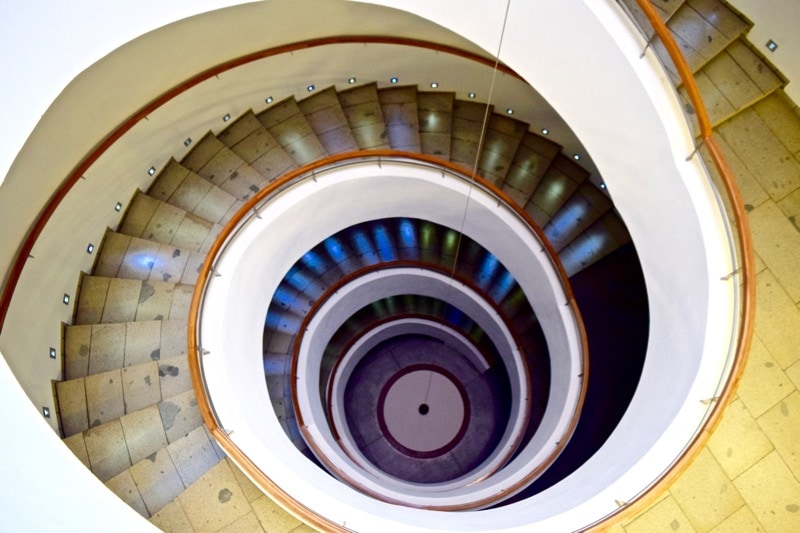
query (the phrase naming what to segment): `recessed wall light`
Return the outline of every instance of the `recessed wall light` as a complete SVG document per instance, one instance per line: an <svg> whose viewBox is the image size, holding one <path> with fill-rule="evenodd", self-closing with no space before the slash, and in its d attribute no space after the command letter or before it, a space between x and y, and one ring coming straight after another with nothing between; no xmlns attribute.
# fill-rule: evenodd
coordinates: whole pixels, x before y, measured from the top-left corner
<svg viewBox="0 0 800 533"><path fill-rule="evenodd" d="M356 82L356 78L354 77L352 77L348 79L348 83L351 84L357 83Z"/></svg>
<svg viewBox="0 0 800 533"><path fill-rule="evenodd" d="M581 156L577 153L573 155L573 159L578 160L582 159L581 158Z"/></svg>
<svg viewBox="0 0 800 533"><path fill-rule="evenodd" d="M90 242L87 246L86 251L88 254L92 254L94 249L94 245L91 243Z"/></svg>
<svg viewBox="0 0 800 533"><path fill-rule="evenodd" d="M49 350L49 354L50 358L55 359L57 354L56 353L56 349L52 347L50 347Z"/></svg>
<svg viewBox="0 0 800 533"><path fill-rule="evenodd" d="M47 407L42 407L42 412L44 417L46 418L50 418L50 409Z"/></svg>
<svg viewBox="0 0 800 533"><path fill-rule="evenodd" d="M122 207L122 204L119 202L117 202L114 207L115 211L120 212Z"/></svg>
<svg viewBox="0 0 800 533"><path fill-rule="evenodd" d="M390 83L394 84L398 83L399 79L397 77L393 77L390 79Z"/></svg>
<svg viewBox="0 0 800 533"><path fill-rule="evenodd" d="M437 83L439 82L432 82L431 84L431 88L437 88L439 84Z"/></svg>
<svg viewBox="0 0 800 533"><path fill-rule="evenodd" d="M313 84L307 86L307 91L310 92L314 91L315 87Z"/></svg>
<svg viewBox="0 0 800 533"><path fill-rule="evenodd" d="M273 102L273 98L274 97L270 96L266 98L265 97L265 102L267 103L271 103Z"/></svg>
<svg viewBox="0 0 800 533"><path fill-rule="evenodd" d="M63 296L62 301L65 304L69 304L70 300L70 295L65 293Z"/></svg>
<svg viewBox="0 0 800 533"><path fill-rule="evenodd" d="M512 115L514 112L515 111L511 108L508 108L506 111L506 112L508 115Z"/></svg>
<svg viewBox="0 0 800 533"><path fill-rule="evenodd" d="M192 139L189 137L187 137L184 141L184 146L188 147L192 142Z"/></svg>
<svg viewBox="0 0 800 533"><path fill-rule="evenodd" d="M474 98L476 97L476 93L472 92L471 91L468 95L469 98Z"/></svg>
<svg viewBox="0 0 800 533"><path fill-rule="evenodd" d="M230 120L231 119L231 115L229 114L225 114L223 117L223 121L226 122Z"/></svg>
<svg viewBox="0 0 800 533"><path fill-rule="evenodd" d="M547 135L549 134L549 130L547 128L543 128L541 131L541 132L543 135Z"/></svg>
<svg viewBox="0 0 800 533"><path fill-rule="evenodd" d="M771 39L766 43L766 47L772 52L774 52L778 47L777 43L773 40Z"/></svg>
<svg viewBox="0 0 800 533"><path fill-rule="evenodd" d="M600 183L600 188L602 189L606 189L606 184L603 182Z"/></svg>
<svg viewBox="0 0 800 533"><path fill-rule="evenodd" d="M147 173L151 176L154 175L156 171L155 167L152 167L152 166L148 169Z"/></svg>

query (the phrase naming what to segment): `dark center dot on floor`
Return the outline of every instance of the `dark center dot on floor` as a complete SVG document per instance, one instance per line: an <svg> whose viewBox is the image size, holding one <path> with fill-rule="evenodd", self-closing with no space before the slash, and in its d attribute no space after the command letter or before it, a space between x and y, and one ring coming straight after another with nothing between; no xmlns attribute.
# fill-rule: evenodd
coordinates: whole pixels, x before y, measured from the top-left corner
<svg viewBox="0 0 800 533"><path fill-rule="evenodd" d="M421 415L425 415L428 414L429 410L430 410L428 405L424 403L419 406L418 410Z"/></svg>

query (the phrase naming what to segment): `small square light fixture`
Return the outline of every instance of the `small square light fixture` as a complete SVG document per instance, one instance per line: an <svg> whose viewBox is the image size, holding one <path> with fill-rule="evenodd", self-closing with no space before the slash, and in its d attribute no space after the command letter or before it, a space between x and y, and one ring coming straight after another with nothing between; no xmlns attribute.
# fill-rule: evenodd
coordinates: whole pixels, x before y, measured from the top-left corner
<svg viewBox="0 0 800 533"><path fill-rule="evenodd" d="M770 39L766 44L767 49L772 52L774 52L778 47L777 43L774 40Z"/></svg>
<svg viewBox="0 0 800 533"><path fill-rule="evenodd" d="M122 204L119 202L117 202L114 207L115 211L120 212L122 207Z"/></svg>
<svg viewBox="0 0 800 533"><path fill-rule="evenodd" d="M602 189L606 189L606 184L603 182L600 183L600 188Z"/></svg>
<svg viewBox="0 0 800 533"><path fill-rule="evenodd" d="M50 411L49 407L43 406L42 409L43 416L46 418L50 418Z"/></svg>
<svg viewBox="0 0 800 533"><path fill-rule="evenodd" d="M578 160L582 159L581 158L581 156L577 153L573 155L573 159Z"/></svg>
<svg viewBox="0 0 800 533"><path fill-rule="evenodd" d="M266 98L265 97L265 102L268 103L268 104L273 102L273 98L274 97L270 96Z"/></svg>
<svg viewBox="0 0 800 533"><path fill-rule="evenodd" d="M222 118L225 123L231 119L231 115L228 113L226 113Z"/></svg>
<svg viewBox="0 0 800 533"><path fill-rule="evenodd" d="M438 82L433 82L430 84L431 88L438 88Z"/></svg>
<svg viewBox="0 0 800 533"><path fill-rule="evenodd" d="M511 108L508 108L506 111L506 112L508 115L512 115L514 112L515 111Z"/></svg>
<svg viewBox="0 0 800 533"><path fill-rule="evenodd" d="M397 77L393 77L390 79L390 83L394 84L398 83L399 79Z"/></svg>
<svg viewBox="0 0 800 533"><path fill-rule="evenodd" d="M547 135L549 134L549 130L547 128L543 128L541 131L541 132L543 135Z"/></svg>
<svg viewBox="0 0 800 533"><path fill-rule="evenodd" d="M70 295L65 293L63 296L62 301L65 305L70 303Z"/></svg>
<svg viewBox="0 0 800 533"><path fill-rule="evenodd" d="M350 77L348 80L348 84L355 84L356 82L356 78L354 77Z"/></svg>
<svg viewBox="0 0 800 533"><path fill-rule="evenodd" d="M187 137L184 141L183 145L187 147L192 143L192 139L189 137Z"/></svg>
<svg viewBox="0 0 800 533"><path fill-rule="evenodd" d="M92 254L94 249L94 245L91 243L90 242L87 246L86 250L87 254Z"/></svg>
<svg viewBox="0 0 800 533"><path fill-rule="evenodd" d="M148 169L147 173L151 176L154 175L156 171L155 167L152 167L152 166Z"/></svg>
<svg viewBox="0 0 800 533"><path fill-rule="evenodd" d="M313 84L307 86L307 91L310 92L314 91L315 87Z"/></svg>
<svg viewBox="0 0 800 533"><path fill-rule="evenodd" d="M56 349L52 347L50 347L49 350L49 355L51 359L55 359L57 354L56 353Z"/></svg>
<svg viewBox="0 0 800 533"><path fill-rule="evenodd" d="M472 99L476 97L476 93L472 92L471 91L468 95L468 97Z"/></svg>

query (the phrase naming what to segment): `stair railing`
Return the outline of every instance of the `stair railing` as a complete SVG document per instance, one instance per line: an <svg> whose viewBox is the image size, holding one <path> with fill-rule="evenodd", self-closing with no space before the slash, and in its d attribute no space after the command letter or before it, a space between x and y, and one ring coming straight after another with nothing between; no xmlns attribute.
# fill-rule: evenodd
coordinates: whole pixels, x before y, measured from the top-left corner
<svg viewBox="0 0 800 533"><path fill-rule="evenodd" d="M236 235L252 217L260 217L260 207L277 194L306 179L316 180L325 170L371 161L401 162L408 164L434 168L444 176L448 174L469 181L472 187L480 188L497 199L498 206L505 205L535 234L558 277L566 298L564 305L568 306L575 321L576 337L580 346L582 363L581 386L573 418L556 448L541 467L529 472L524 482L533 478L560 454L576 427L586 394L589 374L588 341L582 319L567 275L555 250L531 217L503 192L484 178L453 163L434 156L393 150L370 150L332 155L285 174L251 197L226 224L213 242L199 271L188 316L188 342L189 368L201 415L210 432L222 448L250 478L284 508L310 525L325 531L349 531L299 503L268 477L232 440L233 428L225 428L213 407L203 369L203 358L209 354L203 347L200 329L205 294L210 282L219 274L215 264L235 239ZM487 505L503 497L509 489L513 492L520 487L516 485L480 502ZM343 471L333 468L333 472L340 477L347 477ZM448 510L462 510L457 506Z"/></svg>
<svg viewBox="0 0 800 533"><path fill-rule="evenodd" d="M734 287L734 320L726 366L730 368L718 386L716 395L705 400L708 410L693 439L656 481L629 502L619 502L619 510L593 525L603 528L633 516L645 508L683 474L707 442L733 397L744 370L752 340L755 311L755 275L753 246L747 215L737 182L714 135L711 122L693 73L667 25L660 17L650 0L635 0L651 27L653 33L641 28L624 0L618 0L618 3L644 35L646 42L641 58L646 56L654 41L658 38L672 61L693 109L698 133L694 149L686 158L687 162L697 156L704 147L718 174L719 184L709 175L710 184L714 192L721 212L726 214L726 228L734 267L733 271L721 277L720 282L738 282Z"/></svg>

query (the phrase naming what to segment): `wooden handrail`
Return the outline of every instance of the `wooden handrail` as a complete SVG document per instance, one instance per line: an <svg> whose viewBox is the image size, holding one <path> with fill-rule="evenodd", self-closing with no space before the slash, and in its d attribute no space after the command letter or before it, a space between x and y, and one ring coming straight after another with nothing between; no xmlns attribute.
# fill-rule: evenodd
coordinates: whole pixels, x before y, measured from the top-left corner
<svg viewBox="0 0 800 533"><path fill-rule="evenodd" d="M413 153L395 150L370 150L342 153L326 157L291 171L267 185L247 201L224 226L213 242L199 271L188 315L188 353L190 372L200 411L204 421L212 431L220 429L212 409L203 378L199 360L202 355L202 349L197 343L200 306L207 283L211 276L214 262L229 237L244 219L249 216L262 201L291 182L318 169L351 160L369 157L375 159L383 157L410 160L435 166L465 177L493 194L510 209L516 213L536 235L550 259L559 277L566 299L574 317L582 353L583 373L580 392L575 412L580 414L586 396L589 369L588 342L584 325L566 273L555 250L533 219L506 194L490 182L479 175L458 165L431 155ZM506 494L518 491L545 470L558 456L566 446L578 423L579 416L573 416L564 434L548 457L516 483L497 494L489 496L476 503L438 507L437 510L458 511L488 505L495 502ZM268 481L260 486L282 505L291 497L259 470L251 471L253 464L249 459L240 464L250 478ZM301 519L309 523L325 519L313 511L293 500L286 508ZM247 456L227 437L220 445L228 452L228 447L235 448L234 456ZM346 477L345 473L335 467L330 467L337 476ZM339 531L338 526L332 523L325 526L331 530Z"/></svg>
<svg viewBox="0 0 800 533"><path fill-rule="evenodd" d="M215 65L169 89L134 112L94 146L84 158L80 160L48 200L43 209L39 212L15 254L14 259L4 281L0 298L0 334L2 332L10 305L26 263L37 241L45 227L61 203L93 164L117 141L137 124L162 106L176 97L201 83L222 73L255 61L295 51L333 45L358 43L369 44L386 44L427 49L464 58L494 69L496 60L444 44L416 39L367 35L349 35L306 40L261 50ZM503 64L498 64L498 70L516 78L522 79L517 73Z"/></svg>
<svg viewBox="0 0 800 533"><path fill-rule="evenodd" d="M736 387L742 376L752 341L755 311L755 277L753 245L747 215L738 185L733 174L715 138L708 114L693 74L669 29L655 10L649 0L635 0L660 39L676 68L692 105L699 124L701 142L705 145L720 176L733 211L733 224L738 227L738 240L743 288L740 299L741 315L732 367L720 394L714 401L707 419L699 433L670 468L661 477L633 502L628 502L615 513L592 526L604 530L612 525L636 514L652 502L684 473L708 441L719 422L725 409L733 399Z"/></svg>

